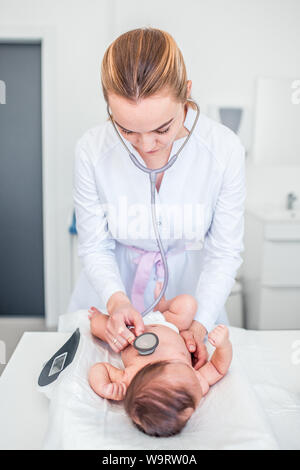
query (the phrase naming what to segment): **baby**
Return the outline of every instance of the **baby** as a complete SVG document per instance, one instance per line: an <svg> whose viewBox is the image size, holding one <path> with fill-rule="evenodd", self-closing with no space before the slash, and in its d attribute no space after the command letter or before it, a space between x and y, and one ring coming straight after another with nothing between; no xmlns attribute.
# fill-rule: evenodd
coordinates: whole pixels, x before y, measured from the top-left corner
<svg viewBox="0 0 300 470"><path fill-rule="evenodd" d="M193 369L191 356L182 337L179 332L189 328L194 318L197 308L197 301L191 295L179 295L168 301L162 298L157 307L158 312L151 312L143 318L145 325L145 332L154 332L159 338L159 343L154 353L146 356L140 355L133 345L129 345L120 353L124 366L124 370L119 369L106 362L94 364L89 373L89 383L93 390L102 397L113 400L124 400L124 406L127 413L137 428L148 435L160 437L172 436L180 432L197 407L202 397L206 395L210 387L222 378L228 371L232 358L232 349L228 329L225 325L219 325L208 334L208 341L216 348L210 360L198 370ZM105 342L105 327L109 317L93 307L90 316L91 332Z"/></svg>

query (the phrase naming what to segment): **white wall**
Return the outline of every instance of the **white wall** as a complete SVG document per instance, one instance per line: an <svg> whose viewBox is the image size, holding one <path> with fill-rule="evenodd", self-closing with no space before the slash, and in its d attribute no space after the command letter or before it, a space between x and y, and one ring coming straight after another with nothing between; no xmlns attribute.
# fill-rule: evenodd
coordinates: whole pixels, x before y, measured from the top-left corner
<svg viewBox="0 0 300 470"><path fill-rule="evenodd" d="M167 30L175 38L185 57L189 77L193 82L192 95L199 103L204 113L209 103L226 102L253 108L255 78L259 76L300 77L300 2L296 0L187 0L183 2L176 0L129 0L125 2L121 0L0 0L0 29L9 26L50 26L55 33L56 69L55 85L56 93L56 166L57 186L55 191L57 200L57 274L59 294L58 315L65 312L70 294L70 250L67 226L69 213L72 206L72 176L73 152L76 141L86 129L104 121L106 117L100 84L100 64L105 49L114 38L127 30L143 26L152 26ZM300 195L300 168L255 168L247 161L247 179L248 203L264 200L282 203L287 192L294 189Z"/></svg>
<svg viewBox="0 0 300 470"><path fill-rule="evenodd" d="M193 83L192 95L199 103L203 112L207 112L208 104L228 104L247 107L253 117L255 94L255 81L257 76L275 77L300 78L300 2L296 0L190 0L183 2L154 0L150 2L144 2L141 10L139 0L126 1L116 0L115 31L116 36L126 31L144 25L154 26L166 30L172 34L184 54L189 76ZM300 154L298 167L254 166L251 161L251 148L247 162L247 205L265 202L274 203L284 207L286 195L291 191L298 193L300 200Z"/></svg>

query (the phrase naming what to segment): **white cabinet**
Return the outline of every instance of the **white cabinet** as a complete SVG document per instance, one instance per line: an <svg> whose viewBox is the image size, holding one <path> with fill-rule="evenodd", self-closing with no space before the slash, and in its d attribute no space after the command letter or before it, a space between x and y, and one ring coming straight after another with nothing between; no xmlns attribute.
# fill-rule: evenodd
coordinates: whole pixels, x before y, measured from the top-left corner
<svg viewBox="0 0 300 470"><path fill-rule="evenodd" d="M245 217L245 245L243 271L244 306L245 310L246 328L251 329L266 329L270 330L281 329L300 329L300 220L285 220L273 222L270 218L265 218L254 211L247 210Z"/></svg>
<svg viewBox="0 0 300 470"><path fill-rule="evenodd" d="M272 286L285 287L300 286L300 236L298 241L281 241L279 240L273 241L266 239L263 242L263 253L261 267L261 281L263 285Z"/></svg>

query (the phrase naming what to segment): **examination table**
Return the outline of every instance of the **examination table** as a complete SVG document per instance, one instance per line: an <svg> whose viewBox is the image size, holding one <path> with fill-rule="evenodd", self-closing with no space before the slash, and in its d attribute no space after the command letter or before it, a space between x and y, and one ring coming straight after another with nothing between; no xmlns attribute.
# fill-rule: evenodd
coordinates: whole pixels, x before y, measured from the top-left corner
<svg viewBox="0 0 300 470"><path fill-rule="evenodd" d="M233 344L233 350L239 361L259 402L275 440L278 449L300 449L300 330L278 331L256 331L230 327L230 337ZM52 332L25 332L0 378L0 449L42 449L48 427L49 399L37 390L37 379L44 364L61 346L70 337L70 333ZM243 448L241 442L237 448Z"/></svg>

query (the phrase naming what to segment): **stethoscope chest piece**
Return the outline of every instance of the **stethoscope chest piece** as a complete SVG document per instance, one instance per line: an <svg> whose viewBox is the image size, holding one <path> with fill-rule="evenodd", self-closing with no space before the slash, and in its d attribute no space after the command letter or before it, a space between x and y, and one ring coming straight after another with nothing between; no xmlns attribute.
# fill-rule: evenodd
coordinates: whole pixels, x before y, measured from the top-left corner
<svg viewBox="0 0 300 470"><path fill-rule="evenodd" d="M137 337L134 342L133 345L140 355L148 355L153 353L157 347L159 343L159 340L157 335L153 333L149 332L148 333L144 333Z"/></svg>

